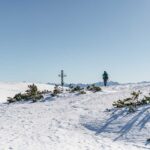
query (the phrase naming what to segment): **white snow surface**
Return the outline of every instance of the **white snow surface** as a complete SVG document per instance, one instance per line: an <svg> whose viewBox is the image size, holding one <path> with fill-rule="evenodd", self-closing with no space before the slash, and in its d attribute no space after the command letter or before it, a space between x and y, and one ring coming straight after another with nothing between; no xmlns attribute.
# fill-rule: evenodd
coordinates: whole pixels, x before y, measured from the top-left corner
<svg viewBox="0 0 150 150"><path fill-rule="evenodd" d="M65 93L58 96L60 97L51 98L48 94L44 96L46 100L35 103L28 102L9 104L0 104L0 150L129 150L143 150L150 149L150 143L147 143L147 139L150 138L150 105L139 107L135 113L128 114L127 109L115 109L111 106L113 102L119 99L128 97L133 90L141 90L146 96L150 91L150 83L144 83L142 84L130 84L107 87L106 88L102 87L103 91L96 93L88 93L84 95ZM26 90L28 83L0 83L0 92L1 102L4 102L8 96L12 96L19 92L23 92ZM38 84L38 86L41 90L48 89L48 90L53 89L53 86L42 84Z"/></svg>

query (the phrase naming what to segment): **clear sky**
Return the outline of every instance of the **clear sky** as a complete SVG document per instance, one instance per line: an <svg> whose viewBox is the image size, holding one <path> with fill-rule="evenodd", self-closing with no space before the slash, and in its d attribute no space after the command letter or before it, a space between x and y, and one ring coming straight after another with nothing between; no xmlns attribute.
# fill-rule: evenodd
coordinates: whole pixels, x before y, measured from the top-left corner
<svg viewBox="0 0 150 150"><path fill-rule="evenodd" d="M110 75L111 80L121 82L134 82L147 80L150 81L150 0L4 0L0 2L0 81L15 81L58 82L59 80L58 76L60 70L64 69L67 75L66 82L80 82L89 83L101 81L101 74L105 69Z"/></svg>

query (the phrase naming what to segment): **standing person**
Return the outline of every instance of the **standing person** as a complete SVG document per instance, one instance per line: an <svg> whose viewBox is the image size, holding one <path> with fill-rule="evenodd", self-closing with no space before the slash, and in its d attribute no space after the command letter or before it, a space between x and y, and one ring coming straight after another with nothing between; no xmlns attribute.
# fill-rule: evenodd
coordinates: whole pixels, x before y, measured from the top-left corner
<svg viewBox="0 0 150 150"><path fill-rule="evenodd" d="M107 86L108 78L109 80L108 73L105 71L104 71L103 76L104 86Z"/></svg>

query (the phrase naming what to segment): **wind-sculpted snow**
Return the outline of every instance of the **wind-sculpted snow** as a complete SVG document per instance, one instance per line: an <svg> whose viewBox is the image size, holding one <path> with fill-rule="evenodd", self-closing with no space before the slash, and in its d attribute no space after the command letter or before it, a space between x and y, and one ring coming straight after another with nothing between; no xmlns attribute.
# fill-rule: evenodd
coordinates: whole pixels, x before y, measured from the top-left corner
<svg viewBox="0 0 150 150"><path fill-rule="evenodd" d="M94 93L87 92L87 94L82 95L66 93L62 94L58 97L53 98L47 94L44 101L35 103L28 102L12 104L0 104L0 150L128 150L126 149L135 150L141 150L150 149L150 145L146 142L149 137L150 139L150 115L149 113L150 109L149 105L141 107L134 113L129 114L126 108L120 109L116 109L112 107L113 101L124 98L129 96L131 91L136 89L137 90L141 89L141 91L148 95L150 86L144 85L141 86L135 85L129 88L129 86L125 85L102 88L103 90L102 92Z"/></svg>

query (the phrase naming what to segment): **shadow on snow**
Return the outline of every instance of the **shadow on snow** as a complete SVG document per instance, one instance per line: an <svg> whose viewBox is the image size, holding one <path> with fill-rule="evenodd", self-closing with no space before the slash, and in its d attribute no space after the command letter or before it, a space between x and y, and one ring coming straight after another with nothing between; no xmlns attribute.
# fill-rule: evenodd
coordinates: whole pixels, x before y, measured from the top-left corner
<svg viewBox="0 0 150 150"><path fill-rule="evenodd" d="M114 109L114 110L108 119L103 121L98 121L86 123L83 124L84 127L92 131L96 132L96 135L98 135L102 133L116 133L120 135L113 140L115 141L117 140L128 133L132 128L134 126L139 127L139 131L141 131L150 120L150 113L147 111L150 110L150 106L148 106L141 109L134 113L128 114L128 110L126 109ZM129 121L124 121L124 120L128 120ZM146 113L147 112L149 113Z"/></svg>

